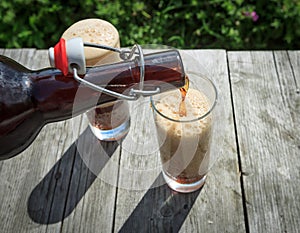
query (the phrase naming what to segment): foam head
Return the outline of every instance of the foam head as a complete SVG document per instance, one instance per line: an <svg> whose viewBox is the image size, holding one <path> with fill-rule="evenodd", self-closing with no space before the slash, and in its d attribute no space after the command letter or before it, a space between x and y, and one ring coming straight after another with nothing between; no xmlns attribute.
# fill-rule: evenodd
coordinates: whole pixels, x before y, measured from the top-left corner
<svg viewBox="0 0 300 233"><path fill-rule="evenodd" d="M104 20L93 18L89 19L85 19L77 22L72 25L63 33L62 37L66 40L77 37L81 37L83 40L83 42L87 42L92 43L105 45L113 47L120 47L120 43L119 34L116 28L110 23ZM110 63L114 62L119 61L119 54L111 52L107 50L89 47L85 47L84 50L87 65L92 66L99 63L101 64Z"/></svg>

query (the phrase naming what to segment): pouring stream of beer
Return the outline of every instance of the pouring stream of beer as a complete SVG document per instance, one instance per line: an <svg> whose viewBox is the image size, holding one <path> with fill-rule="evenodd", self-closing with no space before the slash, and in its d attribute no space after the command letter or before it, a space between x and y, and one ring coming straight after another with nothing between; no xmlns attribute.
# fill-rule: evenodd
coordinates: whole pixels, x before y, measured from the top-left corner
<svg viewBox="0 0 300 233"><path fill-rule="evenodd" d="M182 117L187 115L186 108L185 99L187 92L189 88L189 80L187 76L186 75L185 80L186 80L185 85L181 88L180 89L182 99L181 100L179 107L179 116Z"/></svg>

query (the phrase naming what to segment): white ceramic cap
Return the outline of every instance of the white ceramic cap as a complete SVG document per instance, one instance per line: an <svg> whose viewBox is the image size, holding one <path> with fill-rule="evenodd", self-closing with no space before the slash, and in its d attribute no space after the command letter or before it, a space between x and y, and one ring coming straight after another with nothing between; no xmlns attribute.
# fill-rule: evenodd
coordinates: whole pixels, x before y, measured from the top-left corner
<svg viewBox="0 0 300 233"><path fill-rule="evenodd" d="M77 74L84 75L86 72L86 66L84 50L84 44L82 38L78 37L79 38L73 38L64 42L65 41L61 41L56 45L54 46L59 46L59 49L55 49L53 47L49 48L48 52L49 56L50 65L53 67L64 70L64 68L70 73L73 73L73 70L74 66L77 70ZM63 57L66 56L68 64L67 65L68 67L63 67L65 66L62 64L55 64L57 63L56 58L59 57ZM64 47L61 47L61 43L65 43L65 47L65 51L61 51L60 49L64 48ZM56 50L60 54L54 54Z"/></svg>
<svg viewBox="0 0 300 233"><path fill-rule="evenodd" d="M74 38L66 41L66 50L68 61L68 68L70 73L73 73L73 67L75 66L79 75L80 73L81 75L86 73L86 66L84 50L84 46L82 38L78 37L79 38Z"/></svg>

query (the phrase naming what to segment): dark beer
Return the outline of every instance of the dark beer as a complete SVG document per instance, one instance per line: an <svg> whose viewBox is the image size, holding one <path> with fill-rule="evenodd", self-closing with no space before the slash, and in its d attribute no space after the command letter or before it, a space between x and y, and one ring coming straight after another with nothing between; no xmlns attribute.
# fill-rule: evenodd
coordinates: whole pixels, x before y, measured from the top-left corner
<svg viewBox="0 0 300 233"><path fill-rule="evenodd" d="M126 121L129 116L129 114L126 102L120 101L121 102L115 101L117 102L109 103L101 105L101 109L100 107L94 109L96 110L87 112L87 116L89 120L92 125L93 126L101 130L110 130L119 126L125 121Z"/></svg>
<svg viewBox="0 0 300 233"><path fill-rule="evenodd" d="M185 85L181 88L180 89L181 97L181 101L179 107L179 116L181 117L186 116L187 112L186 114L186 106L185 101L186 95L188 91L189 87L189 80L187 76L186 75L186 80Z"/></svg>

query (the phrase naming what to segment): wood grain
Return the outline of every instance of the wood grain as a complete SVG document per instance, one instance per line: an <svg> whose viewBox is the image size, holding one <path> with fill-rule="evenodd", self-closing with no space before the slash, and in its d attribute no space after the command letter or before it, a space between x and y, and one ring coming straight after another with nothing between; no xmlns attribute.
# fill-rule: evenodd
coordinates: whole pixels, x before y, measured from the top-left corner
<svg viewBox="0 0 300 233"><path fill-rule="evenodd" d="M283 51L269 52L256 51L254 52L229 52L228 56L236 123L238 141L239 145L246 202L249 227L250 232L295 232L299 231L300 202L299 195L300 190L298 186L299 172L297 138L299 134L299 122L294 121L294 110L290 102L291 92L295 87L294 79L287 53Z"/></svg>
<svg viewBox="0 0 300 233"><path fill-rule="evenodd" d="M298 185L300 167L299 158L300 150L300 51L235 51L227 52L223 50L184 50L182 55L188 71L200 71L213 80L217 87L219 95L218 133L214 135L213 155L218 158L208 175L207 182L201 190L188 194L181 194L171 191L164 182L160 172L161 167L149 99L143 99L129 104L132 112L130 132L123 141L109 142L99 142L87 126L87 120L83 115L70 120L46 125L29 148L14 158L0 162L0 232L298 232L300 228L300 190ZM0 49L0 53L10 57L31 69L37 69L49 66L47 50L29 49Z"/></svg>
<svg viewBox="0 0 300 233"><path fill-rule="evenodd" d="M94 136L89 128L86 128L87 122L83 122L81 126L84 130L77 140L76 147L77 147L70 188L66 205L66 210L62 228L62 232L111 232L113 227L114 211L118 171L114 165L118 164L120 152L118 142L101 142ZM111 177L108 181L107 177Z"/></svg>

